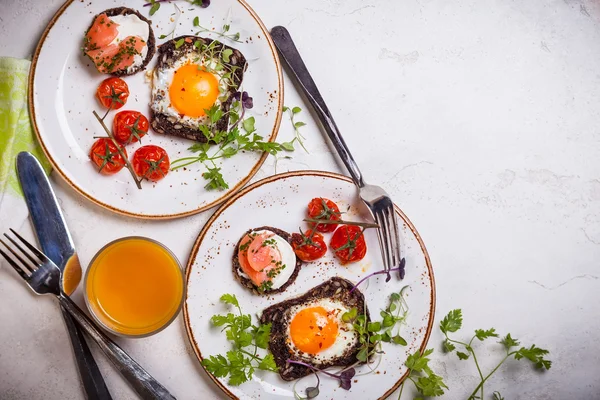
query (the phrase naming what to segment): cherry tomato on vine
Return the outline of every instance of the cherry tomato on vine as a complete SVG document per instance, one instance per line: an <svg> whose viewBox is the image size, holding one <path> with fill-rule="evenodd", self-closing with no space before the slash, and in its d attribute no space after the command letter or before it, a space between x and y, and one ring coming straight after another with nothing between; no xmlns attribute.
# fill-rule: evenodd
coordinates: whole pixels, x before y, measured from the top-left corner
<svg viewBox="0 0 600 400"><path fill-rule="evenodd" d="M165 150L158 146L154 145L147 145L141 147L135 151L132 161L133 169L138 176L148 180L156 182L164 178L169 173L170 163L168 155Z"/></svg>
<svg viewBox="0 0 600 400"><path fill-rule="evenodd" d="M110 77L101 82L96 91L96 97L105 108L115 110L121 108L127 101L129 94L129 89L127 84L124 80L114 77Z"/></svg>
<svg viewBox="0 0 600 400"><path fill-rule="evenodd" d="M313 198L308 205L308 217L312 219L335 221L341 219L341 213L337 205L331 200L324 198ZM316 224L312 223L311 227L316 226L317 231L325 233L334 231L338 225L336 224Z"/></svg>
<svg viewBox="0 0 600 400"><path fill-rule="evenodd" d="M337 228L332 237L330 242L330 246L336 257L340 260L342 264L345 264L362 260L366 254L367 248L363 232L363 228L353 225L342 225Z"/></svg>
<svg viewBox="0 0 600 400"><path fill-rule="evenodd" d="M113 121L113 134L118 142L122 144L128 144L140 141L141 137L147 134L149 127L148 119L144 115L137 111L127 111L121 111L116 114Z"/></svg>
<svg viewBox="0 0 600 400"><path fill-rule="evenodd" d="M305 232L293 233L291 239L291 244L297 257L306 262L314 261L324 256L327 250L327 246L322 235L320 233L309 230Z"/></svg>
<svg viewBox="0 0 600 400"><path fill-rule="evenodd" d="M107 138L99 138L92 146L90 153L91 160L95 163L98 168L98 172L105 175L111 175L116 173L122 169L126 164L125 160L120 154L117 147L111 139ZM126 158L127 154L125 148L121 148Z"/></svg>

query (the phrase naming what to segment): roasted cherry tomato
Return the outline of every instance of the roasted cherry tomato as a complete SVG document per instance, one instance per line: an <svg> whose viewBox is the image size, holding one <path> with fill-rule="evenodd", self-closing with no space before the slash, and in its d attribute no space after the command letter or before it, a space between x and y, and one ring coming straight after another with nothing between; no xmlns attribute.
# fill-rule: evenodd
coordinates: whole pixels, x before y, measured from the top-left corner
<svg viewBox="0 0 600 400"><path fill-rule="evenodd" d="M293 233L291 239L291 244L297 257L306 262L314 261L322 257L326 253L327 249L323 236L320 233L309 230L305 231L307 232Z"/></svg>
<svg viewBox="0 0 600 400"><path fill-rule="evenodd" d="M138 176L155 182L160 180L168 174L170 166L170 163L168 155L165 150L158 146L152 145L147 145L139 148L133 155L132 163L134 170Z"/></svg>
<svg viewBox="0 0 600 400"><path fill-rule="evenodd" d="M337 228L332 237L330 242L330 246L337 258L344 264L362 260L366 254L367 248L362 227L351 225L342 225Z"/></svg>
<svg viewBox="0 0 600 400"><path fill-rule="evenodd" d="M97 89L96 96L100 102L105 108L109 108L115 110L121 108L126 102L129 95L129 91L127 83L120 78L112 77L113 78L108 78L101 82Z"/></svg>
<svg viewBox="0 0 600 400"><path fill-rule="evenodd" d="M308 205L308 217L314 219L335 221L341 219L341 213L337 205L331 200L324 198L313 198ZM337 224L312 224L313 228L316 225L316 230L320 232L332 232L337 228Z"/></svg>
<svg viewBox="0 0 600 400"><path fill-rule="evenodd" d="M113 122L113 134L118 142L122 144L127 144L139 141L143 136L147 134L149 127L149 123L146 117L138 111L121 111L115 115Z"/></svg>
<svg viewBox="0 0 600 400"><path fill-rule="evenodd" d="M121 170L126 164L125 160L120 154L117 147L111 139L105 138L99 138L93 145L90 151L90 159L98 166L98 170L101 174L108 175L113 174ZM127 154L125 148L121 148L126 158Z"/></svg>

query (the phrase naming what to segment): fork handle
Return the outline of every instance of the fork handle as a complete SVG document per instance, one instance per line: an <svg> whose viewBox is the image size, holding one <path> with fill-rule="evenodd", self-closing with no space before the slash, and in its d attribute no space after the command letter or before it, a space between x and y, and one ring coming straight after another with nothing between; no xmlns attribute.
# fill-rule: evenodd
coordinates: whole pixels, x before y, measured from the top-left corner
<svg viewBox="0 0 600 400"><path fill-rule="evenodd" d="M176 399L173 395L147 372L122 349L107 336L99 330L96 326L72 300L62 292L58 297L60 303L74 318L90 337L95 341L110 360L135 391L144 399L152 399L161 400Z"/></svg>
<svg viewBox="0 0 600 400"><path fill-rule="evenodd" d="M271 31L272 38L276 47L298 82L314 109L326 132L342 161L348 170L355 184L360 188L365 185L362 174L350 152L340 132L317 87L299 53L287 29L281 26L275 26Z"/></svg>

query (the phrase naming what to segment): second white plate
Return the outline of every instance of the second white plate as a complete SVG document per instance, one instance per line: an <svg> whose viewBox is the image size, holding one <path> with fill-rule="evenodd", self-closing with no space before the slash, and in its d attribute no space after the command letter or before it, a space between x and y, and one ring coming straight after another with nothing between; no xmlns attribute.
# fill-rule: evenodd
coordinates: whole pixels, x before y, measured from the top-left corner
<svg viewBox="0 0 600 400"><path fill-rule="evenodd" d="M210 321L211 315L226 313L227 309L218 299L223 293L231 293L237 296L244 313L255 315L271 304L302 294L333 276L339 276L355 282L367 274L381 270L382 264L376 233L368 230L364 233L368 249L366 257L360 262L346 266L340 265L330 251L316 263L304 264L296 280L285 292L269 296L256 296L235 281L232 271L232 261L235 245L245 231L260 226L272 226L292 233L303 225L307 204L313 197L325 197L334 201L344 210L349 207L349 212L343 216L351 220L361 220L361 204L354 186L349 178L337 174L313 171L300 171L273 176L252 184L230 199L212 216L200 233L189 260L186 273L187 295L184 305L184 317L189 338L199 360L206 356L225 353L232 348L220 329L212 327ZM409 309L408 323L401 328L401 333L408 343L407 347L383 343L385 353L377 372L356 377L350 391L341 390L337 381L325 377L321 378L320 398L372 399L386 397L399 386L407 371L404 364L409 354L425 348L433 323L435 303L435 287L432 268L424 244L413 225L400 210L396 208L401 227L402 253L406 260L406 278L400 282L396 275L388 284L382 275L370 279L359 287L366 298L371 315L379 317L379 312L389 304L389 295L400 290L405 284L410 286L406 298ZM229 385L227 378L217 378L209 374L218 386L232 399L271 399L294 398L293 389L294 382L285 382L276 373L257 371L252 381L236 386ZM302 388L311 383L313 378L308 377L297 388L302 394ZM367 366L357 367L357 375L369 371ZM326 234L326 243L330 238L330 234Z"/></svg>

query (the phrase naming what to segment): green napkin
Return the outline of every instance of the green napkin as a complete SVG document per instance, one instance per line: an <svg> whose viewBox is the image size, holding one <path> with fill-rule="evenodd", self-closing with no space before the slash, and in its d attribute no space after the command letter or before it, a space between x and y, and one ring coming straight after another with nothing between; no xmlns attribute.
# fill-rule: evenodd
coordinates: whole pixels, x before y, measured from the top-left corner
<svg viewBox="0 0 600 400"><path fill-rule="evenodd" d="M34 135L30 121L27 103L27 95L28 75L31 61L6 57L0 57L0 207L4 213L8 211L5 207L8 195L12 196L22 197L20 186L16 175L15 166L16 155L22 151L28 151L34 154L41 162L48 174L50 170L50 165L44 155Z"/></svg>

